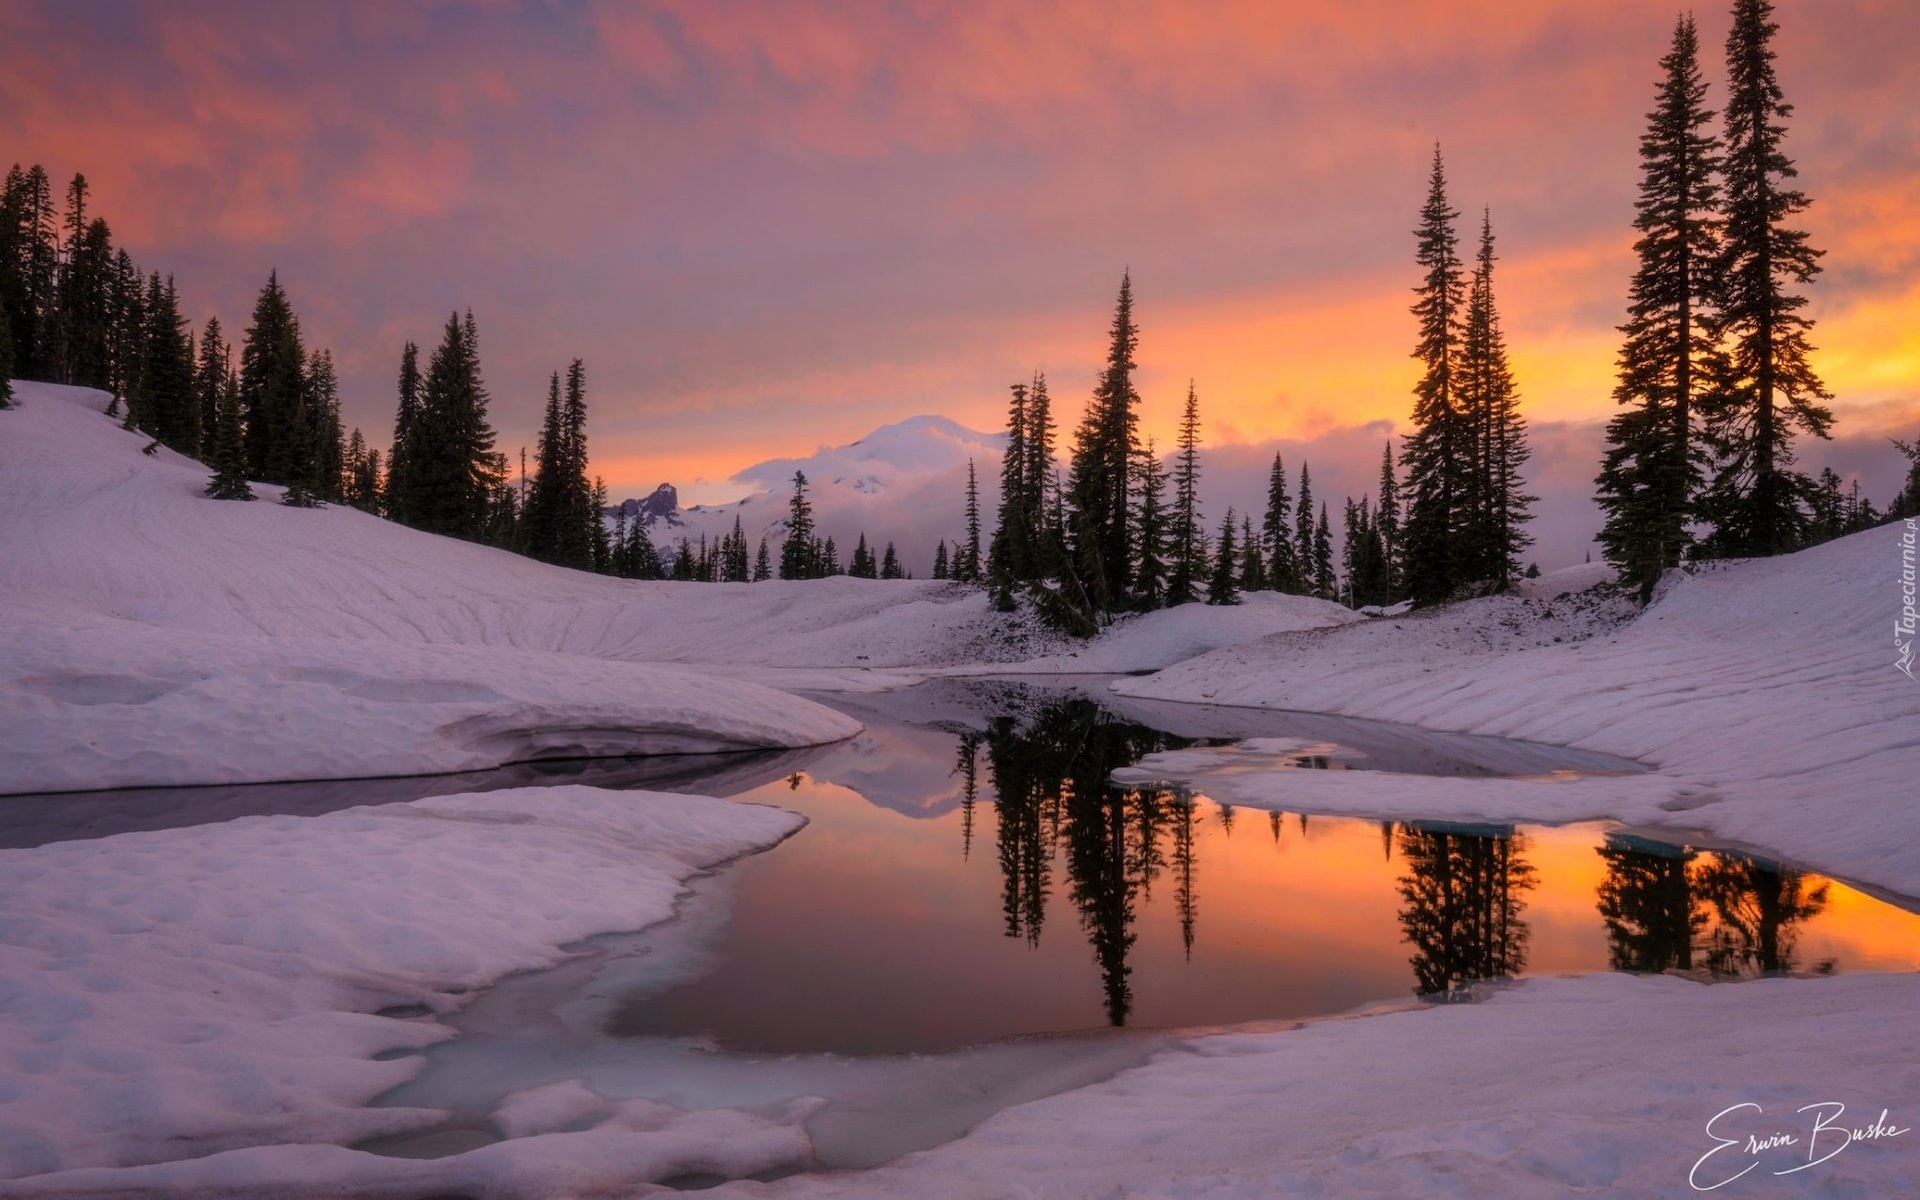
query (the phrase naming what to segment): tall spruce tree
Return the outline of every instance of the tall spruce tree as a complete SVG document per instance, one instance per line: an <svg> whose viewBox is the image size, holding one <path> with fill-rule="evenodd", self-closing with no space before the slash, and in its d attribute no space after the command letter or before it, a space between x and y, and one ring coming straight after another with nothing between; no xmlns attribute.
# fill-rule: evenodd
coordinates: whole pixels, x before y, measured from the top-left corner
<svg viewBox="0 0 1920 1200"><path fill-rule="evenodd" d="M966 538L960 545L952 564L952 574L957 581L969 583L979 582L981 575L981 521L977 477L974 461L969 457L965 508Z"/></svg>
<svg viewBox="0 0 1920 1200"><path fill-rule="evenodd" d="M147 333L138 388L140 418L137 424L158 442L192 458L200 454L199 399L195 392L194 363L172 278L162 283L157 273L150 280L146 309Z"/></svg>
<svg viewBox="0 0 1920 1200"><path fill-rule="evenodd" d="M110 314L110 348L109 387L114 399L107 410L113 416L121 403L127 401L136 385L146 338L145 293L141 276L131 257L123 248L116 252L107 291Z"/></svg>
<svg viewBox="0 0 1920 1200"><path fill-rule="evenodd" d="M318 498L328 502L341 502L345 484L344 440L337 378L330 349L320 348L309 356L307 393L315 456L313 472Z"/></svg>
<svg viewBox="0 0 1920 1200"><path fill-rule="evenodd" d="M949 579L949 559L947 542L943 538L938 541L933 563L932 578L943 581Z"/></svg>
<svg viewBox="0 0 1920 1200"><path fill-rule="evenodd" d="M1508 359L1493 288L1494 242L1489 211L1484 214L1479 249L1469 291L1468 313L1462 343L1460 390L1471 445L1467 456L1471 466L1461 518L1460 556L1466 578L1484 580L1503 588L1519 573L1521 552L1533 539L1520 528L1531 516L1533 497L1524 493L1520 470L1530 456L1524 417L1519 413L1517 392Z"/></svg>
<svg viewBox="0 0 1920 1200"><path fill-rule="evenodd" d="M542 426L536 442L535 472L527 493L523 515L523 529L526 554L543 561L578 567L578 562L565 562L561 525L568 503L566 499L568 464L559 372L551 373Z"/></svg>
<svg viewBox="0 0 1920 1200"><path fill-rule="evenodd" d="M822 556L815 537L811 505L806 493L807 479L802 470L796 470L793 479L793 492L790 503L787 536L782 547L779 568L780 579L810 579L821 576Z"/></svg>
<svg viewBox="0 0 1920 1200"><path fill-rule="evenodd" d="M216 315L209 318L199 341L193 383L195 403L198 411L203 455L209 463L218 423L218 408L226 377L230 370L230 350L223 338L222 328Z"/></svg>
<svg viewBox="0 0 1920 1200"><path fill-rule="evenodd" d="M1235 548L1236 524L1234 511L1230 506L1223 519L1217 541L1206 601L1209 605L1225 605L1237 603L1240 598L1237 575L1238 562Z"/></svg>
<svg viewBox="0 0 1920 1200"><path fill-rule="evenodd" d="M463 320L458 311L450 315L441 342L432 355L420 392L418 409L409 426L404 452L408 467L410 496L404 520L417 528L472 540L486 540L495 495L505 468L494 452L494 434L487 416L489 398L481 374L475 321L470 310Z"/></svg>
<svg viewBox="0 0 1920 1200"><path fill-rule="evenodd" d="M1268 586L1283 593L1298 592L1296 559L1292 527L1292 500L1289 494L1286 473L1281 453L1276 452L1269 474L1268 500L1263 520L1261 544L1267 556L1268 568Z"/></svg>
<svg viewBox="0 0 1920 1200"><path fill-rule="evenodd" d="M1266 591L1269 587L1268 570L1249 516L1243 516L1241 535L1238 585L1242 592Z"/></svg>
<svg viewBox="0 0 1920 1200"><path fill-rule="evenodd" d="M1396 480L1391 439L1384 445L1375 522L1381 553L1381 595L1374 603L1385 605L1396 601L1400 593L1400 583L1398 574L1400 531L1399 485Z"/></svg>
<svg viewBox="0 0 1920 1200"><path fill-rule="evenodd" d="M1128 601L1128 586L1133 574L1130 487L1137 450L1138 395L1133 380L1139 335L1134 322L1130 271L1124 274L1116 303L1105 366L1077 433L1069 478L1069 529L1072 541L1072 567L1091 607L1084 615L1096 621L1107 619Z"/></svg>
<svg viewBox="0 0 1920 1200"><path fill-rule="evenodd" d="M1416 264L1425 271L1411 310L1420 328L1413 356L1423 364L1424 371L1414 390L1413 432L1406 437L1402 460L1407 508L1404 527L1403 572L1407 593L1419 603L1447 599L1462 581L1457 531L1470 460L1470 437L1460 406L1456 376L1465 311L1465 280L1453 223L1459 214L1448 203L1443 161L1436 145L1428 194L1417 230Z"/></svg>
<svg viewBox="0 0 1920 1200"><path fill-rule="evenodd" d="M1310 595L1315 592L1314 555L1313 494L1310 475L1310 464L1303 459L1299 480L1299 492L1295 509L1296 520L1295 559L1297 567L1297 594Z"/></svg>
<svg viewBox="0 0 1920 1200"><path fill-rule="evenodd" d="M1725 116L1723 236L1717 267L1718 307L1714 325L1727 353L1726 369L1708 413L1706 433L1717 461L1702 513L1712 527L1706 549L1717 556L1770 555L1792 550L1804 540L1807 522L1803 504L1814 485L1794 468L1793 437L1798 432L1827 439L1834 416L1823 402L1832 398L1809 364L1811 319L1802 314L1807 298L1788 289L1814 280L1823 253L1809 246L1807 232L1786 225L1810 205L1805 194L1786 185L1798 172L1781 147L1791 111L1774 74L1772 0L1736 0L1727 47L1729 92Z"/></svg>
<svg viewBox="0 0 1920 1200"><path fill-rule="evenodd" d="M1635 221L1637 267L1631 283L1614 399L1623 409L1610 421L1597 495L1607 520L1598 538L1622 582L1637 588L1644 602L1663 570L1679 565L1692 543L1689 523L1700 497L1704 452L1696 432L1702 395L1722 372L1711 322L1718 244L1720 142L1706 130L1714 114L1705 105L1707 89L1699 68L1697 31L1691 14L1678 18L1669 51L1660 61L1663 77L1640 144L1642 174Z"/></svg>
<svg viewBox="0 0 1920 1200"><path fill-rule="evenodd" d="M250 471L254 478L273 483L290 484L296 471L304 476L311 468L308 462L296 462L296 448L307 454L314 448L304 431L293 428L296 410L305 416L306 357L295 312L274 271L258 296L241 354L240 383Z"/></svg>
<svg viewBox="0 0 1920 1200"><path fill-rule="evenodd" d="M223 382L216 408L216 417L208 463L215 472L204 494L215 499L248 501L255 498L247 477L247 462L241 413L242 406L237 373L229 370Z"/></svg>
<svg viewBox="0 0 1920 1200"><path fill-rule="evenodd" d="M905 573L898 557L895 545L892 541L888 541L885 546L880 566L879 573L879 578L892 580L905 578Z"/></svg>
<svg viewBox="0 0 1920 1200"><path fill-rule="evenodd" d="M855 578L878 579L878 566L862 530L859 534L848 568L848 575Z"/></svg>
<svg viewBox="0 0 1920 1200"><path fill-rule="evenodd" d="M1196 387L1191 379L1180 424L1178 448L1173 467L1174 501L1170 523L1171 544L1167 604L1175 606L1199 600L1198 589L1206 571L1203 519L1198 499L1199 465L1198 454L1200 425Z"/></svg>
<svg viewBox="0 0 1920 1200"><path fill-rule="evenodd" d="M1323 599L1334 600L1338 598L1339 588L1335 568L1327 506L1323 501L1315 527L1313 565L1314 571L1314 593Z"/></svg>
<svg viewBox="0 0 1920 1200"><path fill-rule="evenodd" d="M388 456L385 507L388 518L409 524L417 490L416 477L407 454L407 448L413 436L412 427L418 415L422 382L418 364L418 346L410 340L403 347L398 378L396 412L393 437Z"/></svg>
<svg viewBox="0 0 1920 1200"><path fill-rule="evenodd" d="M1136 491L1139 501L1135 523L1139 545L1136 572L1131 585L1136 605L1143 610L1158 609L1166 604L1169 588L1169 552L1171 540L1165 496L1169 473L1162 466L1150 437L1139 459Z"/></svg>
<svg viewBox="0 0 1920 1200"><path fill-rule="evenodd" d="M996 609L1012 611L1016 586L1029 585L1033 577L1034 514L1030 506L1028 476L1031 466L1027 445L1029 413L1027 384L1011 384L1007 442L1002 461L1001 493L994 531L989 540L986 570ZM945 542L942 538L936 559L935 578L947 578L951 571Z"/></svg>

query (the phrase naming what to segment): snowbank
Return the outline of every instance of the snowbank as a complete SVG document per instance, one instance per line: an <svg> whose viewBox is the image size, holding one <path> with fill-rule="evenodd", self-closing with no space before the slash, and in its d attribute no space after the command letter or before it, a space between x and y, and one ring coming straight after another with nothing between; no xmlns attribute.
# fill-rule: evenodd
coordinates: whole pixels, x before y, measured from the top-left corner
<svg viewBox="0 0 1920 1200"><path fill-rule="evenodd" d="M1566 789L1485 788L1482 801L1457 801L1477 816L1516 818L1606 817L1704 832L1725 841L1764 848L1831 874L1920 897L1920 809L1912 803L1920 762L1920 689L1893 668L1886 632L1894 615L1900 533L1888 526L1780 558L1743 563L1678 579L1650 608L1624 623L1616 603L1592 592L1543 600L1505 597L1460 603L1434 612L1270 639L1181 663L1152 677L1115 681L1114 690L1132 696L1343 713L1567 745L1633 758L1657 767L1657 773L1624 788L1600 780ZM1376 785L1349 785L1351 803L1340 803L1334 783L1320 793L1329 808L1373 812L1384 807ZM1239 803L1258 804L1275 783L1255 780L1221 789ZM1591 808L1541 802L1584 794L1602 801ZM1447 799L1423 784L1420 804L1434 814L1428 798Z"/></svg>
<svg viewBox="0 0 1920 1200"><path fill-rule="evenodd" d="M1889 1020L1920 1001L1920 981L1912 976L1865 976L1708 986L1672 978L1603 975L1524 983L1496 991L1487 1002L1317 1022L1282 1033L1235 1034L1201 1039L1107 1082L1002 1112L961 1140L870 1172L731 1186L718 1194L788 1198L884 1196L1157 1197L1264 1200L1275 1197L1677 1197L1693 1195L1688 1173L1715 1145L1705 1125L1725 1108L1753 1102L1715 1125L1722 1138L1798 1130L1801 1141L1754 1157L1724 1149L1701 1166L1695 1182L1713 1184L1756 1161L1761 1167L1719 1195L1776 1197L1905 1195L1920 1172L1920 1132L1860 1141L1804 1172L1777 1177L1770 1174L1808 1161L1809 1103L1844 1103L1839 1125L1864 1129L1887 1108L1891 1125L1920 1127L1913 1083L1920 1051L1911 1023ZM1829 1131L1817 1144L1823 1155L1843 1142Z"/></svg>
<svg viewBox="0 0 1920 1200"><path fill-rule="evenodd" d="M306 818L279 816L0 853L0 1175L9 1178L182 1159L253 1146L246 1159L286 1179L348 1156L385 1172L392 1161L315 1146L433 1125L439 1112L363 1105L416 1072L418 1051L451 1031L421 1017L451 1009L461 996L514 970L550 965L568 956L559 948L596 933L640 928L670 916L684 878L705 867L778 841L802 824L792 813L701 797L560 787L441 797ZM622 1140L592 1150L671 1171L705 1161L730 1138L754 1133L744 1118L701 1117L696 1128L670 1113L624 1114ZM780 1146L779 1162L804 1154L804 1136L762 1121L746 1156ZM116 1185L138 1194L159 1184L144 1176Z"/></svg>

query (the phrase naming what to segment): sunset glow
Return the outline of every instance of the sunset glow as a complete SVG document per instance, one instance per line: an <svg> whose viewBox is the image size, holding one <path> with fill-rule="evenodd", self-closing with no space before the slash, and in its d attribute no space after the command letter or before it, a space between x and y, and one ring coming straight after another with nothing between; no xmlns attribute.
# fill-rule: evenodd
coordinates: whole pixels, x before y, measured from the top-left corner
<svg viewBox="0 0 1920 1200"><path fill-rule="evenodd" d="M1212 445L1302 441L1408 416L1412 226L1433 141L1442 142L1463 224L1490 205L1503 256L1497 283L1524 402L1536 423L1604 420L1629 270L1637 143L1675 11L1670 4L1345 4L1308 12L1270 4L850 5L659 3L281 6L37 1L0 10L0 157L89 177L96 207L141 265L177 274L190 317L240 327L266 271L277 266L314 341L338 357L346 422L386 442L400 343L430 340L451 307L474 309L503 447L531 441L548 372L584 356L594 392L595 465L617 497L672 479L688 501L734 498L734 471L922 412L998 429L1008 382L1045 369L1071 418L1088 390L1120 271L1133 269L1142 330L1143 431L1167 443L1188 378L1197 383ZM1787 0L1779 5L1779 72L1795 112L1788 137L1827 272L1811 289L1817 359L1856 455L1815 448L1888 491L1898 464L1872 462L1867 448L1920 428L1920 76L1910 68L1920 8L1897 0ZM1724 12L1700 11L1713 107L1724 98ZM1364 473L1381 437L1352 438Z"/></svg>

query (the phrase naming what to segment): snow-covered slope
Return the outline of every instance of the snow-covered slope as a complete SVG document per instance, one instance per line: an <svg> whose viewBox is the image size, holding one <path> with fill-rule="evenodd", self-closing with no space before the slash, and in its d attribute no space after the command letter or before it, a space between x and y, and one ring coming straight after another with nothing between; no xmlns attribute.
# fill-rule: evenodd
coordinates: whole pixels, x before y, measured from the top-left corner
<svg viewBox="0 0 1920 1200"><path fill-rule="evenodd" d="M102 395L26 383L0 429L0 704L9 750L0 760L0 792L372 775L473 769L540 755L693 751L816 744L852 735L858 724L829 710L765 688L613 660L605 645L645 641L646 624L633 620L609 634L624 606L616 584L455 541L419 534L347 509L297 510L274 503L278 489L262 488L258 503L221 503L202 498L206 469L165 451L142 455L143 440L101 415Z"/></svg>
<svg viewBox="0 0 1920 1200"><path fill-rule="evenodd" d="M1786 556L1672 577L1654 604L1629 622L1615 625L1618 607L1589 593L1537 599L1493 598L1336 629L1282 635L1182 663L1154 677L1118 681L1114 689L1130 695L1365 715L1441 729L1538 740L1627 756L1655 765L1668 787L1631 789L1638 802L1594 812L1482 811L1496 818L1607 816L1695 829L1792 857L1820 869L1920 897L1920 806L1914 803L1920 770L1920 688L1894 668L1888 632L1895 617L1901 533L1897 523ZM1489 788L1478 804L1496 803L1506 792Z"/></svg>
<svg viewBox="0 0 1920 1200"><path fill-rule="evenodd" d="M205 500L206 468L165 450L143 456L144 439L102 415L106 397L79 389L20 383L20 406L0 426L0 718L25 749L0 761L0 793L134 785L235 782L469 770L529 756L807 745L849 736L857 725L823 708L752 685L871 686L870 669L1043 661L1032 670L1136 670L1272 632L1353 619L1336 605L1270 596L1238 610L1170 613L1124 623L1087 648L991 614L981 590L929 581L830 580L722 585L635 583L550 567L512 554L413 531L347 508L286 509L269 486L253 504Z"/></svg>

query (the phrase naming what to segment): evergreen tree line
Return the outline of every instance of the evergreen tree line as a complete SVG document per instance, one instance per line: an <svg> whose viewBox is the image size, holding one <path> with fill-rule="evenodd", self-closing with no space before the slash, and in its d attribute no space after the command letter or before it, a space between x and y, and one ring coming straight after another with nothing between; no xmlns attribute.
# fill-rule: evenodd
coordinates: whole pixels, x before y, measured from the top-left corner
<svg viewBox="0 0 1920 1200"><path fill-rule="evenodd" d="M1013 611L1023 598L1054 626L1088 635L1122 611L1143 611L1189 603L1234 604L1243 592L1268 590L1315 596L1356 606L1390 604L1400 596L1401 506L1391 444L1384 452L1380 499L1346 500L1342 550L1336 558L1328 504L1315 507L1309 465L1301 464L1297 500L1281 454L1272 463L1266 509L1259 523L1230 509L1210 535L1200 501L1200 420L1197 387L1189 382L1175 453L1164 462L1150 438L1142 445L1137 434L1139 397L1132 382L1137 338L1130 273L1122 277L1105 366L1080 424L1064 478L1056 461L1056 426L1045 374L1011 386L1000 502L982 571L968 573L977 556L977 540L950 559L943 541L935 552L936 576L984 583L1001 611ZM976 530L977 490L970 464L968 499L969 530Z"/></svg>
<svg viewBox="0 0 1920 1200"><path fill-rule="evenodd" d="M1613 399L1622 407L1610 423L1597 489L1606 520L1599 539L1622 580L1648 598L1661 573L1690 559L1778 554L1870 526L1883 518L1856 491L1844 497L1831 470L1816 479L1795 468L1795 438L1831 438L1830 394L1813 370L1803 287L1818 277L1822 254L1793 223L1811 201L1791 184L1797 173L1782 145L1791 111L1774 72L1771 0L1736 0L1726 45L1727 101L1717 134L1700 65L1698 29L1690 14L1678 18L1640 145L1642 173L1634 223L1636 259ZM1920 455L1895 442L1915 465L1892 510L1898 514L1920 509Z"/></svg>

